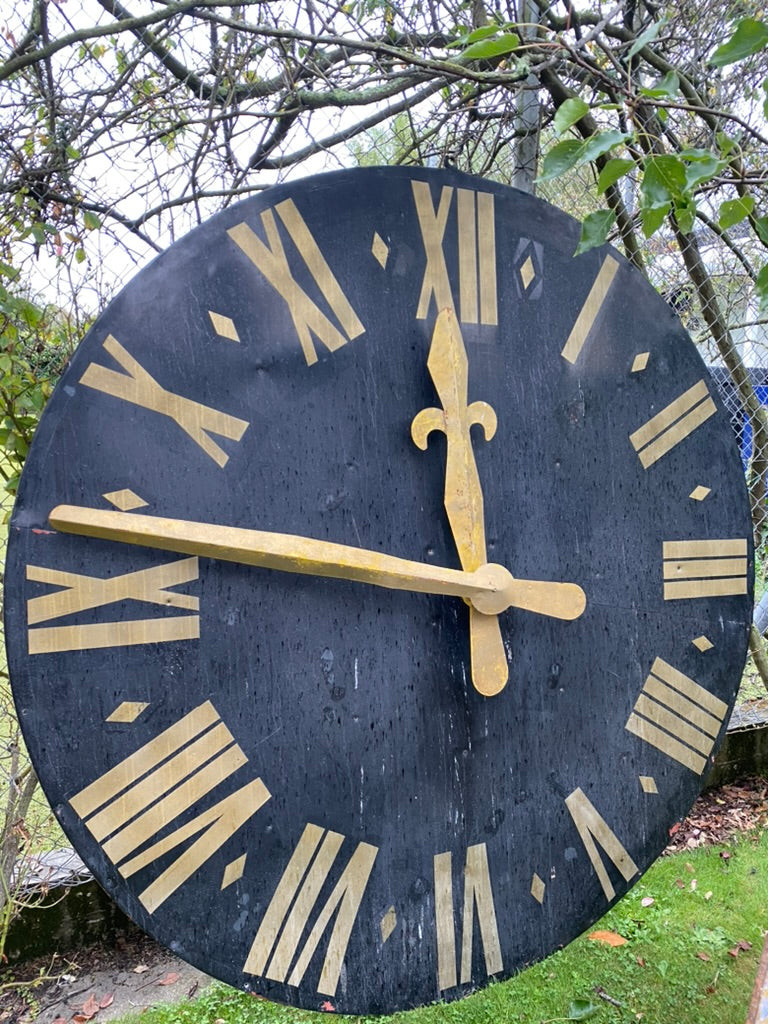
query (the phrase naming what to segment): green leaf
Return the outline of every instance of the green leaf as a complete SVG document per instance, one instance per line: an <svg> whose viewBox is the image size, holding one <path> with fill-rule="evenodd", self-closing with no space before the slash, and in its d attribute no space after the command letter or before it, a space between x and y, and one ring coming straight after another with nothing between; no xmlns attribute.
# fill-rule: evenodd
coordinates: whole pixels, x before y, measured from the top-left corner
<svg viewBox="0 0 768 1024"><path fill-rule="evenodd" d="M768 264L765 264L758 273L755 284L755 288L759 301L758 314L762 316L768 313Z"/></svg>
<svg viewBox="0 0 768 1024"><path fill-rule="evenodd" d="M765 48L768 43L768 26L765 22L750 18L745 18L739 22L733 35L715 51L710 62L717 67L721 67L743 59Z"/></svg>
<svg viewBox="0 0 768 1024"><path fill-rule="evenodd" d="M721 228L726 229L738 224L752 213L755 202L753 196L745 196L731 200L727 200L720 204L718 219L718 223Z"/></svg>
<svg viewBox="0 0 768 1024"><path fill-rule="evenodd" d="M686 178L685 187L686 191L690 191L703 182L710 180L726 166L726 162L720 159L713 153L709 151L691 151L679 153L683 159L688 159L692 162L687 165L685 174Z"/></svg>
<svg viewBox="0 0 768 1024"><path fill-rule="evenodd" d="M725 132L720 131L716 133L716 140L719 148L723 156L728 156L733 150L738 148L738 141L732 138Z"/></svg>
<svg viewBox="0 0 768 1024"><path fill-rule="evenodd" d="M674 210L676 219L679 227L684 234L689 234L693 229L697 207L695 202L691 197L686 197L682 200L676 202Z"/></svg>
<svg viewBox="0 0 768 1024"><path fill-rule="evenodd" d="M45 230L43 224L36 222L31 225L31 232L37 244L42 244L45 240Z"/></svg>
<svg viewBox="0 0 768 1024"><path fill-rule="evenodd" d="M557 134L561 135L570 127L582 118L589 110L589 105L583 100L577 97L571 97L563 102L556 112L554 119L554 127Z"/></svg>
<svg viewBox="0 0 768 1024"><path fill-rule="evenodd" d="M85 228L89 230L94 230L101 227L101 220L95 213L89 210L84 211L83 220Z"/></svg>
<svg viewBox="0 0 768 1024"><path fill-rule="evenodd" d="M667 22L667 17L662 17L659 21L653 23L645 29L645 31L638 36L628 52L627 59L631 59L644 47L658 36L662 28L666 26Z"/></svg>
<svg viewBox="0 0 768 1024"><path fill-rule="evenodd" d="M645 162L645 171L641 185L641 200L643 206L656 207L682 195L686 188L686 169L684 164L678 157L671 155L661 155L647 158Z"/></svg>
<svg viewBox="0 0 768 1024"><path fill-rule="evenodd" d="M468 35L464 41L467 45L496 35L500 29L497 24L481 26L475 29Z"/></svg>
<svg viewBox="0 0 768 1024"><path fill-rule="evenodd" d="M0 275L8 278L12 281L16 279L19 275L20 271L9 264L0 260Z"/></svg>
<svg viewBox="0 0 768 1024"><path fill-rule="evenodd" d="M538 182L547 181L560 176L578 164L582 149L582 143L575 139L566 139L556 144L545 156L542 162L542 172L538 178Z"/></svg>
<svg viewBox="0 0 768 1024"><path fill-rule="evenodd" d="M86 257L85 251L81 248L77 248L75 251L75 260L77 264L81 264L85 261Z"/></svg>
<svg viewBox="0 0 768 1024"><path fill-rule="evenodd" d="M585 140L583 155L580 162L585 162L594 160L598 157L605 154L617 145L623 142L628 138L627 134L612 129L607 131L601 132L591 136Z"/></svg>
<svg viewBox="0 0 768 1024"><path fill-rule="evenodd" d="M760 240L764 245L768 246L768 215L755 219L754 226L755 230Z"/></svg>
<svg viewBox="0 0 768 1024"><path fill-rule="evenodd" d="M659 228L663 222L666 215L671 210L671 203L667 203L654 207L648 207L640 210L640 215L644 236L647 238L651 237Z"/></svg>
<svg viewBox="0 0 768 1024"><path fill-rule="evenodd" d="M463 51L462 56L467 59L485 59L497 56L501 56L511 52L516 49L520 41L519 36L514 33L506 33L500 36L479 41L470 45Z"/></svg>
<svg viewBox="0 0 768 1024"><path fill-rule="evenodd" d="M579 255L605 243L609 232L615 221L616 217L614 211L607 209L602 209L586 216L582 223L580 240L574 255Z"/></svg>
<svg viewBox="0 0 768 1024"><path fill-rule="evenodd" d="M611 158L602 169L598 177L597 187L598 193L604 193L608 187L609 187L630 171L635 165L634 160L623 158Z"/></svg>
<svg viewBox="0 0 768 1024"><path fill-rule="evenodd" d="M655 98L674 98L680 92L680 84L679 77L676 72L670 71L657 81L653 86L641 88L639 91L643 95Z"/></svg>
<svg viewBox="0 0 768 1024"><path fill-rule="evenodd" d="M600 1007L589 1000L590 999L578 998L572 1001L569 1007L568 1016L567 1020L585 1020L593 1016L599 1011Z"/></svg>

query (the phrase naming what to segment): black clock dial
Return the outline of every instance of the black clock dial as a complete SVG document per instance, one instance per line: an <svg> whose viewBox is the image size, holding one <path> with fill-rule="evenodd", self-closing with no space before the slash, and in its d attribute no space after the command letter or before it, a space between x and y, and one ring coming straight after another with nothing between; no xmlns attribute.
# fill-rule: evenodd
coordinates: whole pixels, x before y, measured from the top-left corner
<svg viewBox="0 0 768 1024"><path fill-rule="evenodd" d="M16 702L34 763L62 826L103 885L140 925L183 957L228 982L295 1005L365 1014L450 999L516 971L574 937L626 890L664 847L669 829L689 808L722 733L743 667L750 620L753 553L744 475L726 415L693 345L664 301L609 247L574 258L579 225L525 194L455 172L400 168L349 171L280 186L220 214L168 250L125 288L83 341L44 416L27 465L11 527L7 567L6 632Z"/></svg>

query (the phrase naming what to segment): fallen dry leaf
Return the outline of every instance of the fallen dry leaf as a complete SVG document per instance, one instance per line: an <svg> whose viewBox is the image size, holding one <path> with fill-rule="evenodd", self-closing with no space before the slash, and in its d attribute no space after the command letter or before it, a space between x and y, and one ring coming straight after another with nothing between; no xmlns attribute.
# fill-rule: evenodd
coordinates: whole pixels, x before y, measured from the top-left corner
<svg viewBox="0 0 768 1024"><path fill-rule="evenodd" d="M97 1014L100 1007L98 1001L92 993L87 999L79 1012L84 1016L85 1020L89 1020Z"/></svg>
<svg viewBox="0 0 768 1024"><path fill-rule="evenodd" d="M728 850L724 850L720 852L720 857L724 860L728 860L731 858L731 854Z"/></svg>
<svg viewBox="0 0 768 1024"><path fill-rule="evenodd" d="M103 996L99 1002L99 1008L104 1009L110 1006L114 1001L114 991L113 993L109 993Z"/></svg>
<svg viewBox="0 0 768 1024"><path fill-rule="evenodd" d="M641 901L641 905L644 907L650 907L655 903L654 898L650 897L644 897Z"/></svg>
<svg viewBox="0 0 768 1024"><path fill-rule="evenodd" d="M638 965L642 967L646 967L647 965L645 960L641 957L636 957L636 961Z"/></svg>
<svg viewBox="0 0 768 1024"><path fill-rule="evenodd" d="M65 1018L59 1016L59 1017L54 1018L51 1024L67 1024Z"/></svg>
<svg viewBox="0 0 768 1024"><path fill-rule="evenodd" d="M685 862L685 868L689 873L693 873L695 869L693 864L689 862Z"/></svg>
<svg viewBox="0 0 768 1024"><path fill-rule="evenodd" d="M679 878L675 880L675 885L680 889L686 888L685 887L685 883L683 879Z"/></svg>
<svg viewBox="0 0 768 1024"><path fill-rule="evenodd" d="M710 900L713 896L713 892L710 890L711 891L707 891L704 895L704 899L706 900Z"/></svg>
<svg viewBox="0 0 768 1024"><path fill-rule="evenodd" d="M628 940L615 932L598 930L589 934L588 938L595 941L601 941L613 947L617 947L622 945L627 944Z"/></svg>
<svg viewBox="0 0 768 1024"><path fill-rule="evenodd" d="M335 1008L333 1004L328 1000L326 1000L321 1003L321 1009L328 1012L335 1012Z"/></svg>
<svg viewBox="0 0 768 1024"><path fill-rule="evenodd" d="M707 962L711 962L711 958L705 951L700 951L695 954L701 960Z"/></svg>
<svg viewBox="0 0 768 1024"><path fill-rule="evenodd" d="M179 972L169 972L166 976L158 981L157 984L161 986L167 986L171 985L175 983L179 980L180 976Z"/></svg>
<svg viewBox="0 0 768 1024"><path fill-rule="evenodd" d="M697 878L696 880L695 878L691 880L690 885L690 890L692 891L696 891L697 887Z"/></svg>
<svg viewBox="0 0 768 1024"><path fill-rule="evenodd" d="M133 973L142 974L148 971L149 969L148 965L144 964L139 964L133 969Z"/></svg>

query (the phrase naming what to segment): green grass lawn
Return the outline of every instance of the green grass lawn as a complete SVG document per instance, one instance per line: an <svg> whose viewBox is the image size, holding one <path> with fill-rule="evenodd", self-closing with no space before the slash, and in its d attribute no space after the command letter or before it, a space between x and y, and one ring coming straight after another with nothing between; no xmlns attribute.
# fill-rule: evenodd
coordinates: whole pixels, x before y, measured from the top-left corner
<svg viewBox="0 0 768 1024"><path fill-rule="evenodd" d="M591 1019L603 1024L744 1024L768 920L768 835L750 836L729 847L710 847L659 859L634 889L592 929L607 931L627 940L617 947L582 936L566 948L509 981L495 984L459 1003L437 1005L391 1017L373 1018L383 1024L509 1024ZM216 983L205 990L198 1000L146 1010L139 1016L122 1018L123 1024L317 1024L328 1016L281 1007ZM348 1021L361 1021L365 1018L343 1018Z"/></svg>

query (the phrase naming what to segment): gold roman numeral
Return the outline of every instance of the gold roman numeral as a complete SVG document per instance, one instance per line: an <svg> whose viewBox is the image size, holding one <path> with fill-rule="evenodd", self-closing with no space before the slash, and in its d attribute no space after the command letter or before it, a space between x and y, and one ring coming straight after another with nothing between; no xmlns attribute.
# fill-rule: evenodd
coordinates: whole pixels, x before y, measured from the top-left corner
<svg viewBox="0 0 768 1024"><path fill-rule="evenodd" d="M626 729L697 774L704 771L728 709L727 704L657 656L626 724Z"/></svg>
<svg viewBox="0 0 768 1024"><path fill-rule="evenodd" d="M30 655L68 651L195 639L200 636L199 615L171 616L71 625L38 627L37 624L125 600L131 600L198 611L199 599L195 596L171 592L169 588L198 579L198 559L191 557L109 578L94 577L33 565L27 565L27 579L39 583L50 584L64 589L29 599L27 603L27 625L37 627L28 629L28 651Z"/></svg>
<svg viewBox="0 0 768 1024"><path fill-rule="evenodd" d="M615 890L611 882L597 846L599 845L615 867L627 882L639 871L637 867L627 851L588 798L581 789L577 788L565 799L565 803L572 817L591 863L608 901L614 898Z"/></svg>
<svg viewBox="0 0 768 1024"><path fill-rule="evenodd" d="M455 190L458 227L459 318L462 323L492 325L498 324L494 207L494 195L490 193L444 186L441 190L437 211L433 206L430 187L426 182L412 181L412 189L427 261L416 315L419 320L427 317L432 296L435 300L437 313L446 308L454 309L454 300L443 248L443 239Z"/></svg>
<svg viewBox="0 0 768 1024"><path fill-rule="evenodd" d="M630 442L637 453L641 463L646 469L675 447L717 411L703 378L629 436Z"/></svg>
<svg viewBox="0 0 768 1024"><path fill-rule="evenodd" d="M265 244L246 223L240 223L226 232L287 303L307 364L311 365L317 362L317 354L311 337L312 333L332 352L363 333L365 329L347 298L293 201L289 199L273 207L299 252L315 283L341 326L339 330L296 281L293 276L272 209L262 212L261 221L267 240Z"/></svg>
<svg viewBox="0 0 768 1024"><path fill-rule="evenodd" d="M89 365L81 378L80 383L138 406L166 416L175 421L194 442L222 468L230 457L210 436L210 432L238 442L249 424L245 421L169 391L162 387L113 336L109 334L102 346L126 372L122 373L93 362Z"/></svg>
<svg viewBox="0 0 768 1024"><path fill-rule="evenodd" d="M460 982L464 984L471 981L473 936L475 911L478 919L487 975L493 975L502 970L503 964L487 855L486 843L468 847L465 859L460 977ZM452 857L449 851L434 856L435 906L438 964L438 989L442 991L457 986L456 929L452 880Z"/></svg>
<svg viewBox="0 0 768 1024"><path fill-rule="evenodd" d="M569 362L574 364L578 358L591 332L598 314L604 302L614 278L619 265L618 261L610 254L605 257L597 276L576 320L561 354Z"/></svg>
<svg viewBox="0 0 768 1024"><path fill-rule="evenodd" d="M303 934L344 839L342 835L308 823L278 884L255 937L242 971L296 986L300 985L312 957L334 914L336 918L327 947L317 988L318 992L331 996L335 994L351 932L379 848L363 842L359 843L315 920L300 952L296 955Z"/></svg>
<svg viewBox="0 0 768 1024"><path fill-rule="evenodd" d="M664 600L747 594L747 540L742 538L717 540L669 541L663 543Z"/></svg>
<svg viewBox="0 0 768 1024"><path fill-rule="evenodd" d="M270 793L258 777L159 839L155 837L244 765L248 760L210 702L206 701L84 788L69 801L71 805L123 877L129 877L196 836L194 841L140 893L139 900L151 914L217 851L270 797Z"/></svg>

